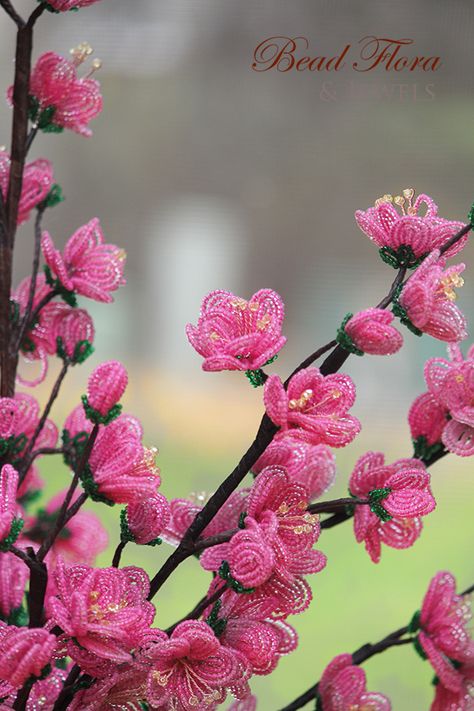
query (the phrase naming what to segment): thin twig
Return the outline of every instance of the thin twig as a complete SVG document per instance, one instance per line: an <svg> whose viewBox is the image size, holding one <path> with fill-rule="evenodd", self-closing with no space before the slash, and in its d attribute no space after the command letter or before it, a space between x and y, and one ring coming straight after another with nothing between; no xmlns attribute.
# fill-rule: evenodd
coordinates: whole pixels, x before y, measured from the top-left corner
<svg viewBox="0 0 474 711"><path fill-rule="evenodd" d="M38 437L43 429L52 407L59 393L63 381L67 373L70 363L66 360L63 364L52 390L48 401L45 407L34 433L30 440L23 456L23 463L20 468L20 483L24 479L28 470L28 467L24 468L29 462L30 456Z"/></svg>
<svg viewBox="0 0 474 711"><path fill-rule="evenodd" d="M34 253L30 284L27 305L21 321L14 347L14 353L18 352L30 321L31 315L33 308L34 299L41 252L41 223L46 207L37 209L34 231L35 235L35 240Z"/></svg>
<svg viewBox="0 0 474 711"><path fill-rule="evenodd" d="M112 562L112 567L119 568L120 564L122 553L125 548L127 544L127 541L120 541L115 551Z"/></svg>
<svg viewBox="0 0 474 711"><path fill-rule="evenodd" d="M28 155L30 149L39 129L37 125L33 125L28 135L26 145L26 155Z"/></svg>

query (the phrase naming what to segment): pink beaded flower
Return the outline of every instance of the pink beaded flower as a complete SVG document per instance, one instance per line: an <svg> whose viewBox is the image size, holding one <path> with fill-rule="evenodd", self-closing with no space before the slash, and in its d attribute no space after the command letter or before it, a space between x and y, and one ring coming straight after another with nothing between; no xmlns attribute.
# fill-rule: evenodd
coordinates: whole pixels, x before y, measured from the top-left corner
<svg viewBox="0 0 474 711"><path fill-rule="evenodd" d="M153 496L160 481L154 461L155 451L145 449L142 444L142 429L139 421L128 415L122 415L108 426L101 428L91 453L88 464L90 472L83 477L82 482L87 493L95 500L127 504L142 501L148 497Z"/></svg>
<svg viewBox="0 0 474 711"><path fill-rule="evenodd" d="M458 342L467 336L465 316L455 304L456 294L453 287L461 287L464 282L460 275L465 268L465 264L460 264L444 269L442 265L438 263L439 255L439 250L435 250L425 260L421 266L417 269L404 286L398 299L394 304L394 311L406 325L420 335L424 333L443 341L452 342Z"/></svg>
<svg viewBox="0 0 474 711"><path fill-rule="evenodd" d="M21 560L11 553L0 553L0 614L3 618L7 619L12 611L20 607L24 594L26 584L29 579L29 572L27 566Z"/></svg>
<svg viewBox="0 0 474 711"><path fill-rule="evenodd" d="M78 8L85 7L93 4L99 0L48 0L47 4L57 12L64 12Z"/></svg>
<svg viewBox="0 0 474 711"><path fill-rule="evenodd" d="M252 468L253 473L258 474L266 467L276 465L284 468L292 482L301 484L307 491L311 500L321 497L333 484L336 473L335 458L333 452L325 445L314 445L306 441L293 439L288 433L278 433Z"/></svg>
<svg viewBox="0 0 474 711"><path fill-rule="evenodd" d="M147 667L139 663L117 665L105 678L96 681L92 687L76 694L70 706L68 707L69 711L116 711L121 708L134 709L139 709L146 695ZM164 707L160 706L158 711L165 711ZM162 637L167 638L163 632Z"/></svg>
<svg viewBox="0 0 474 711"><path fill-rule="evenodd" d="M117 663L131 661L131 651L142 642L153 621L155 612L153 605L146 600L150 589L147 574L141 569L136 567L93 569L83 565L66 567L59 559L55 574L58 595L49 601L49 608L52 619L63 630L66 639L71 640L68 646L68 654L75 659L76 643L80 648L104 660L110 660Z"/></svg>
<svg viewBox="0 0 474 711"><path fill-rule="evenodd" d="M77 68L92 54L92 48L85 43L71 52L73 58L70 60L53 52L48 52L40 56L36 64L32 70L30 84L30 94L37 107L37 116L41 120L41 112L54 110L50 120L55 127L70 129L85 136L91 136L92 132L89 127L90 121L99 115L102 109L102 99L99 82L89 76L92 72L100 67L100 63L98 59L93 63L91 73L83 77L78 77ZM12 93L10 89L10 98Z"/></svg>
<svg viewBox="0 0 474 711"><path fill-rule="evenodd" d="M223 560L228 562L231 575L241 584L249 588L259 586L266 582L275 570L292 575L300 575L319 572L325 567L326 557L320 552L311 549L319 537L320 529L318 517L307 512L308 500L308 493L301 485L292 483L284 469L275 466L264 469L257 478L249 494L246 504L245 528L234 535L229 543L224 543L205 550L200 559L201 565L207 570L218 570Z"/></svg>
<svg viewBox="0 0 474 711"><path fill-rule="evenodd" d="M428 195L421 194L414 200L415 191L411 188L403 190L403 195L394 197L386 195L376 201L375 206L363 211L356 211L355 218L362 231L380 247L380 254L385 261L395 268L415 266L432 250L441 248L454 234L464 227L463 223L448 220L438 217L438 207ZM468 238L467 234L446 251L446 257L450 257L458 253L465 245ZM425 215L420 214L421 209L425 209ZM400 213L395 207L400 208Z"/></svg>
<svg viewBox="0 0 474 711"><path fill-rule="evenodd" d="M428 360L425 365L425 379L429 390L440 406L449 412L449 418L442 431L441 439L446 449L460 456L473 456L474 449L474 346L469 349L466 360L464 360L460 348L456 345L451 345L449 351L453 361L440 358L433 358Z"/></svg>
<svg viewBox="0 0 474 711"><path fill-rule="evenodd" d="M153 666L148 678L147 700L150 704L160 706L164 701L168 701L168 708L176 707L183 711L193 711L197 708L208 708L225 700L227 689L239 680L242 665L238 656L227 648L222 646L212 630L205 622L189 620L179 624L168 639L149 646L148 653Z"/></svg>
<svg viewBox="0 0 474 711"><path fill-rule="evenodd" d="M128 528L133 536L135 543L145 545L153 541L159 536L169 523L170 515L170 506L168 501L161 493L156 493L143 501L132 503L127 506L126 517Z"/></svg>
<svg viewBox="0 0 474 711"><path fill-rule="evenodd" d="M18 507L16 501L16 496L19 478L18 473L11 465L5 463L0 472L0 544L6 540L10 533L13 521L16 515Z"/></svg>
<svg viewBox="0 0 474 711"><path fill-rule="evenodd" d="M338 332L337 340L345 349L358 355L368 354L379 355L391 355L397 352L403 346L403 338L399 331L391 325L394 317L391 313L383 309L375 308L369 308L354 315L348 314Z"/></svg>
<svg viewBox="0 0 474 711"><path fill-rule="evenodd" d="M280 295L269 289L263 289L255 293L248 301L228 292L219 290L210 293L203 299L199 320L197 326L188 324L186 331L189 340L194 349L204 357L203 370L208 371L231 370L258 370L277 355L286 342L286 338L281 335L281 329L284 317L284 305Z"/></svg>
<svg viewBox="0 0 474 711"><path fill-rule="evenodd" d="M281 656L295 650L299 639L294 629L284 621L273 619L273 615L278 606L277 598L260 594L250 595L237 593L227 590L215 605L205 610L204 617L219 638L221 644L237 651L244 657L250 666L252 674L263 675L271 673L276 667ZM217 579L210 586L208 596L217 590L223 583Z"/></svg>
<svg viewBox="0 0 474 711"><path fill-rule="evenodd" d="M456 667L458 662L465 662L471 660L474 652L474 645L467 626L471 617L471 605L468 597L464 598L456 594L456 582L453 576L448 572L439 572L432 580L423 601L419 623L419 630L418 641L423 651L428 658L443 686L455 693L459 693L463 687L463 675Z"/></svg>
<svg viewBox="0 0 474 711"><path fill-rule="evenodd" d="M44 669L51 660L57 643L56 637L43 629L32 629L10 626L0 621L0 680L6 681L15 688L20 688L29 677L33 675L39 677Z"/></svg>
<svg viewBox="0 0 474 711"><path fill-rule="evenodd" d="M355 387L349 376L341 374L323 376L318 368L310 367L300 371L290 379L287 390L285 390L281 379L275 375L270 376L265 383L264 402L268 416L284 432L288 432L294 437L315 444L325 444L335 447L343 447L352 441L361 429L360 421L347 413L355 402Z"/></svg>
<svg viewBox="0 0 474 711"><path fill-rule="evenodd" d="M364 670L354 665L351 654L341 654L333 659L324 671L319 683L318 692L324 711L349 711L357 709L371 711L391 711L391 704L387 697L377 692L367 692L366 687L366 676Z"/></svg>
<svg viewBox="0 0 474 711"><path fill-rule="evenodd" d="M457 691L453 691L448 688L440 681L435 685L435 697L429 711L473 711L474 707L474 665L472 660L464 664L457 665L457 670L462 676L461 688Z"/></svg>
<svg viewBox="0 0 474 711"><path fill-rule="evenodd" d="M88 379L87 398L84 402L86 413L90 421L106 424L109 418L117 412L117 406L128 384L128 375L124 366L119 361L107 361L96 367Z"/></svg>
<svg viewBox="0 0 474 711"><path fill-rule="evenodd" d="M429 514L435 507L435 501L430 490L430 476L418 459L401 459L390 465L385 465L384 456L381 452L368 452L359 458L351 475L349 485L350 493L357 497L368 500L368 504L359 504L354 507L354 532L358 542L364 541L367 550L373 562L377 563L380 559L382 542L391 547L401 549L410 547L420 535L422 527L420 517Z"/></svg>
<svg viewBox="0 0 474 711"><path fill-rule="evenodd" d="M112 244L105 243L103 233L98 219L95 218L77 230L68 241L62 254L55 249L53 241L48 232L44 232L42 238L42 249L47 266L65 289L101 302L112 302L114 298L109 294L125 283L123 276L125 260L126 256L124 250Z"/></svg>
<svg viewBox="0 0 474 711"><path fill-rule="evenodd" d="M53 185L53 169L52 165L48 160L40 159L26 165L24 170L22 188L17 221L19 225L25 222L29 219L31 211L46 198ZM4 151L0 151L0 188L5 202L8 189L11 162L9 154Z"/></svg>
<svg viewBox="0 0 474 711"><path fill-rule="evenodd" d="M92 318L86 310L72 307L64 303L51 303L44 307L38 323L45 339L49 341L49 354L58 353L58 338L62 339L60 347L68 358L74 359L76 355L81 355L76 351L87 341L91 346L94 341L95 332Z"/></svg>
<svg viewBox="0 0 474 711"><path fill-rule="evenodd" d="M426 392L416 398L411 407L408 416L408 421L410 428L412 438L414 442L416 456L425 459L435 449L442 448L441 440L443 431L448 421L448 411L446 407L442 406L434 396L430 393Z"/></svg>
<svg viewBox="0 0 474 711"><path fill-rule="evenodd" d="M34 436L40 419L40 408L39 404L35 398L25 393L21 393L17 392L14 397L17 407L15 417L12 425L13 431L12 435L18 439L22 438L28 441ZM36 439L35 444L35 449L55 447L58 436L58 431L56 426L52 420L46 419L44 425ZM16 446L20 447L22 443L18 442Z"/></svg>

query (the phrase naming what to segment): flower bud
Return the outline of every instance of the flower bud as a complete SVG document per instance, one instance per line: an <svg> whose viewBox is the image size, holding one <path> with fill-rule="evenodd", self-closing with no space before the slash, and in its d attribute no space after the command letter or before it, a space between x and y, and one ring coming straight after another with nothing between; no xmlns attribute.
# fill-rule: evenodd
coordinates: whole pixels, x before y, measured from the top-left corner
<svg viewBox="0 0 474 711"><path fill-rule="evenodd" d="M87 403L89 410L93 410L101 418L106 418L112 409L117 405L125 390L128 382L128 376L125 368L119 361L108 361L99 365L92 373L88 380L87 399Z"/></svg>

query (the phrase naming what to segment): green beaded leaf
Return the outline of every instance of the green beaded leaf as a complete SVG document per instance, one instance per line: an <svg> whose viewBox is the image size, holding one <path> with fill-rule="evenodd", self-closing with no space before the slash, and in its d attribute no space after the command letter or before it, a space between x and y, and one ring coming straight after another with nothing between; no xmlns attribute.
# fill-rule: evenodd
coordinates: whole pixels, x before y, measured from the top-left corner
<svg viewBox="0 0 474 711"><path fill-rule="evenodd" d="M29 620L29 616L25 608L21 604L21 606L10 611L9 615L7 619L7 624L12 625L19 627L23 627L28 625Z"/></svg>
<svg viewBox="0 0 474 711"><path fill-rule="evenodd" d="M431 445L428 445L426 436L421 435L417 438L413 439L414 451L414 457L423 461L430 461L434 455L435 456L442 452L446 451L442 442L436 442Z"/></svg>
<svg viewBox="0 0 474 711"><path fill-rule="evenodd" d="M239 517L238 524L238 528L243 529L245 529L245 520L248 514L246 513L248 512L242 512Z"/></svg>
<svg viewBox="0 0 474 711"><path fill-rule="evenodd" d="M242 594L249 594L254 592L255 588L246 588L230 574L230 567L228 562L224 560L221 565L218 571L218 575L224 580L226 581L228 586L235 592Z"/></svg>
<svg viewBox="0 0 474 711"><path fill-rule="evenodd" d="M120 513L120 539L122 543L136 542L133 535L128 526L127 513L126 509L122 509Z"/></svg>
<svg viewBox="0 0 474 711"><path fill-rule="evenodd" d="M353 341L350 336L346 333L345 328L348 321L352 318L353 314L351 313L347 313L338 329L336 336L336 340L339 345L349 352L355 355L359 356L363 356L364 352L356 347Z"/></svg>
<svg viewBox="0 0 474 711"><path fill-rule="evenodd" d="M474 203L473 203L469 211L468 216L468 221L471 226L474 226Z"/></svg>
<svg viewBox="0 0 474 711"><path fill-rule="evenodd" d="M62 190L61 186L55 182L45 199L37 206L39 210L44 210L48 208L52 208L65 200Z"/></svg>
<svg viewBox="0 0 474 711"><path fill-rule="evenodd" d="M385 522L389 521L393 518L385 509L381 503L391 492L391 488L387 487L385 488L375 489L369 492L369 502L370 510L378 516L381 520Z"/></svg>
<svg viewBox="0 0 474 711"><path fill-rule="evenodd" d="M245 373L246 377L254 388L261 386L265 383L266 379L266 375L262 369L255 370L246 370Z"/></svg>
<svg viewBox="0 0 474 711"><path fill-rule="evenodd" d="M400 245L396 250L387 246L382 247L379 251L379 253L383 261L396 269L407 268L411 269L419 266L429 253L427 252L419 257L416 257L411 246L409 245Z"/></svg>
<svg viewBox="0 0 474 711"><path fill-rule="evenodd" d="M0 551L7 552L10 548L17 540L24 525L23 519L19 518L14 518L8 536L0 542Z"/></svg>
<svg viewBox="0 0 474 711"><path fill-rule="evenodd" d="M414 614L408 625L407 629L408 633L413 634L419 631L420 627L421 610L417 610Z"/></svg>
<svg viewBox="0 0 474 711"><path fill-rule="evenodd" d="M96 410L90 406L86 395L83 395L81 398L86 416L92 423L97 424L108 425L120 415L122 410L122 405L118 403L111 408L106 415L102 415Z"/></svg>
<svg viewBox="0 0 474 711"><path fill-rule="evenodd" d="M417 653L423 660L427 660L427 656L420 642L418 637L413 638L413 644L414 648Z"/></svg>
<svg viewBox="0 0 474 711"><path fill-rule="evenodd" d="M98 486L94 480L92 471L87 463L80 475L80 479L85 492L94 502L103 503L108 506L114 507L115 503L106 497L99 493Z"/></svg>
<svg viewBox="0 0 474 711"><path fill-rule="evenodd" d="M219 619L218 614L221 608L222 604L221 600L217 600L212 609L211 612L205 621L211 628L216 636L216 637L220 637L224 632L227 626L227 619L223 618Z"/></svg>
<svg viewBox="0 0 474 711"><path fill-rule="evenodd" d="M422 336L423 332L415 326L411 322L405 309L401 304L399 299L403 286L404 285L400 285L395 292L393 297L392 310L393 314L400 319L401 323L406 326L409 330L417 336Z"/></svg>

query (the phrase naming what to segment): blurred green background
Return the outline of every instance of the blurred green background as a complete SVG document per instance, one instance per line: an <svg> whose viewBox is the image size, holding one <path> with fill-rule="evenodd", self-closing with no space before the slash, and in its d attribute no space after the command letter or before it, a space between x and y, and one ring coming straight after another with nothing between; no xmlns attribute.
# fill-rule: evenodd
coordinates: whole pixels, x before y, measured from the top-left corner
<svg viewBox="0 0 474 711"><path fill-rule="evenodd" d="M82 368L74 371L52 414L59 425L84 391L87 375L101 359L122 358L132 379L125 400L126 409L144 420L146 444L158 446L164 493L171 498L197 491L212 491L238 460L252 439L262 413L261 396L238 374L205 374L184 336L185 323L196 320L202 296L212 289L225 288L246 297L263 286L277 290L286 302L288 343L272 370L284 375L318 345L332 338L344 314L378 302L394 275L353 221L354 210L371 205L378 196L412 186L436 199L443 217L464 220L473 199L473 8L469 0L371 0L355 3L350 0L105 0L78 14L43 17L38 26L35 54L51 49L61 53L87 39L105 63L100 73L105 104L90 141L73 135L39 136L30 157L50 157L68 201L47 215L45 225L60 246L76 228L98 214L108 240L128 250L127 285L110 307L86 302L97 326L96 355ZM439 507L427 518L422 538L407 552L384 549L381 564L373 566L363 548L355 543L350 522L322 534L319 547L328 555L328 568L311 579L315 599L308 612L292 620L300 635L299 651L282 660L274 675L252 681L262 711L275 711L316 681L332 656L378 639L407 622L418 607L431 576L439 569L452 569L462 589L472 583L472 461L449 457L433 466L433 487ZM407 333L404 351L389 359L350 358L345 369L358 384L358 400L353 411L363 422L363 433L350 447L337 453L338 480L329 497L344 494L353 462L367 449L384 450L388 460L411 454L406 414L413 397L424 389L422 370L426 357L445 354L444 346L427 337L419 339ZM441 55L443 66L434 74L394 74L381 69L362 76L348 70L337 75L254 73L250 67L255 46L273 34L308 36L314 54L332 54L370 34L415 40L413 54ZM432 671L410 648L393 649L366 664L369 686L391 696L394 709L417 711L430 708ZM164 627L190 610L207 588L209 577L190 559L164 587L157 601L157 624ZM12 23L0 17L0 85L11 83L13 47ZM152 575L170 551L168 545L157 549L127 549L123 562L141 564ZM16 265L17 280L29 273L32 244L30 225L19 232ZM68 476L55 460L41 463L48 495L65 486ZM112 543L99 562L108 566L118 537L118 509L101 509ZM473 318L473 290L469 267L458 304ZM10 113L6 105L0 108L0 144L8 144ZM324 80L334 81L334 99L323 98ZM47 384L36 393L43 400L56 372L54 365ZM33 0L16 0L19 10L31 9ZM462 258L472 263L474 248L470 243Z"/></svg>

